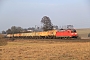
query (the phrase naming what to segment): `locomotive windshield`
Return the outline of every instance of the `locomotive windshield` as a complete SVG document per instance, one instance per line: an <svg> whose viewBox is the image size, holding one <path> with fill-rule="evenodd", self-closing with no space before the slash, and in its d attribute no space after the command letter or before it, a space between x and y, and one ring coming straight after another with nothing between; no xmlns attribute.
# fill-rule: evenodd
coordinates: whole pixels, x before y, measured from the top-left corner
<svg viewBox="0 0 90 60"><path fill-rule="evenodd" d="M76 32L76 31L75 29L70 32L74 33Z"/></svg>

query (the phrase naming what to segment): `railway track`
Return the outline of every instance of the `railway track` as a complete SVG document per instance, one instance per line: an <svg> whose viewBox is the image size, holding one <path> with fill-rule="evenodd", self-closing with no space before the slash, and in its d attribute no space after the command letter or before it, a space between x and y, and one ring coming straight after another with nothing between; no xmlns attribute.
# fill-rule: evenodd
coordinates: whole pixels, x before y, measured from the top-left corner
<svg viewBox="0 0 90 60"><path fill-rule="evenodd" d="M90 39L23 39L17 38L19 39L13 39L11 38L6 40L15 41L47 41L47 42L51 41L54 42L52 41L59 42L90 42Z"/></svg>

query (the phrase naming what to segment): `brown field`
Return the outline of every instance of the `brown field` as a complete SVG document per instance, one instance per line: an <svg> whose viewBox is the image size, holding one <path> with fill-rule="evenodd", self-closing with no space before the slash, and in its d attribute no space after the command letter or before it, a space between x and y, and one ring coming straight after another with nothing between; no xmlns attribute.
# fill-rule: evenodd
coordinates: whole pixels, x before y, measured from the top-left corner
<svg viewBox="0 0 90 60"><path fill-rule="evenodd" d="M88 38L88 34L90 33L90 28L87 28L83 29L77 29L77 32L81 38Z"/></svg>
<svg viewBox="0 0 90 60"><path fill-rule="evenodd" d="M16 40L14 41L8 41L8 44L3 46L0 46L0 60L90 60L90 40L85 40L81 41L75 40L71 41L73 40L55 40L57 41L53 40L48 41L50 40L43 40L45 41L41 40Z"/></svg>

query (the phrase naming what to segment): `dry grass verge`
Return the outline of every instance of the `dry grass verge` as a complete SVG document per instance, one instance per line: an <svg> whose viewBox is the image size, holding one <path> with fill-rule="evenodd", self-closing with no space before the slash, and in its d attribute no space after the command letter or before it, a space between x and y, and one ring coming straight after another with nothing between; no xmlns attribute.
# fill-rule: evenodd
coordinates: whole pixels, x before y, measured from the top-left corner
<svg viewBox="0 0 90 60"><path fill-rule="evenodd" d="M0 46L5 45L7 45L7 41L4 37L3 39L3 35L0 34Z"/></svg>
<svg viewBox="0 0 90 60"><path fill-rule="evenodd" d="M4 59L9 60L90 60L90 42L59 42L51 41L53 42L49 41L42 41L32 40L28 41L30 40L26 41L25 40L23 41L16 41L10 42L12 41L8 42L9 43L5 46L0 46L2 47L2 51L1 54L2 52L1 57L2 57L1 60L6 60Z"/></svg>

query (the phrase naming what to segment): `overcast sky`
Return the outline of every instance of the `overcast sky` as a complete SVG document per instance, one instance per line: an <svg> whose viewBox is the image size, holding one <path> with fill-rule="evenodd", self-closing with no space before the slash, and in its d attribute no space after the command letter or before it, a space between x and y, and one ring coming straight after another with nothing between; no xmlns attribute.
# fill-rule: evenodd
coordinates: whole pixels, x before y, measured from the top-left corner
<svg viewBox="0 0 90 60"><path fill-rule="evenodd" d="M75 28L90 28L90 7L89 3L90 5L90 0L2 0L2 1L0 0L0 31L5 30L11 27L12 26L20 26L24 28L32 27L36 25L39 26L41 25L41 22L40 22L43 16L47 16L50 17L51 20L54 26L55 25L62 26L67 25L69 24L74 25Z"/></svg>

